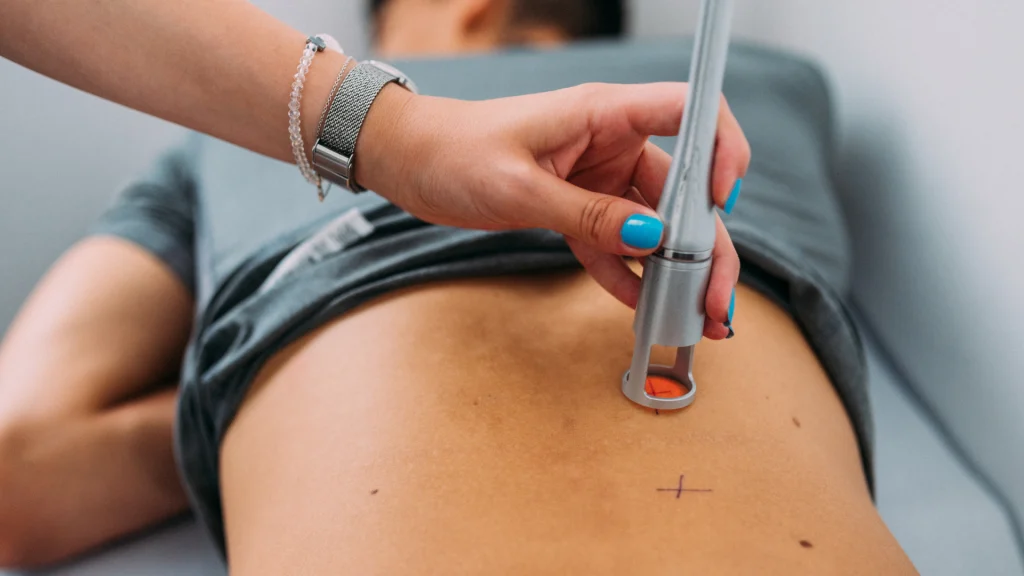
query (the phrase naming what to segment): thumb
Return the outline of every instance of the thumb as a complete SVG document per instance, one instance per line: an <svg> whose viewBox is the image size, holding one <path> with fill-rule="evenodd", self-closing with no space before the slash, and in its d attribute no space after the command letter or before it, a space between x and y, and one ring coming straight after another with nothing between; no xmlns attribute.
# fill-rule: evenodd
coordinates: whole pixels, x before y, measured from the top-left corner
<svg viewBox="0 0 1024 576"><path fill-rule="evenodd" d="M620 197L588 191L567 182L545 171L543 176L535 179L536 185L542 188L535 197L540 196L548 201L535 206L540 212L535 220L538 226L553 230L580 241L597 249L601 252L638 257L650 254L661 244L664 226L655 212L646 206Z"/></svg>

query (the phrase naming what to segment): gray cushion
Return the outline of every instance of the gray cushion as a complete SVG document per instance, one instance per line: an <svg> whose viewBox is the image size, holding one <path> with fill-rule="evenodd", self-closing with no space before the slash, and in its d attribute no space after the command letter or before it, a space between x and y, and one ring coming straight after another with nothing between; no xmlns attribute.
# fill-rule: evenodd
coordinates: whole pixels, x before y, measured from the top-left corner
<svg viewBox="0 0 1024 576"><path fill-rule="evenodd" d="M949 447L935 425L907 392L907 384L886 359L877 341L864 328L872 404L876 426L876 498L882 517L923 575L1022 575L1024 570L1006 512Z"/></svg>

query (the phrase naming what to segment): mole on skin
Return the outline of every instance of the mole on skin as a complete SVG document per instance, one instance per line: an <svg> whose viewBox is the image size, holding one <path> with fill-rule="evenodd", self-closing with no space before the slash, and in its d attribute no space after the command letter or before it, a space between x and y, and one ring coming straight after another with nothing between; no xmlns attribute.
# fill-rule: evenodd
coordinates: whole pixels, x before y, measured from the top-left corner
<svg viewBox="0 0 1024 576"><path fill-rule="evenodd" d="M809 541L805 540L800 540L799 543L802 547L807 548L811 548L814 546Z"/></svg>

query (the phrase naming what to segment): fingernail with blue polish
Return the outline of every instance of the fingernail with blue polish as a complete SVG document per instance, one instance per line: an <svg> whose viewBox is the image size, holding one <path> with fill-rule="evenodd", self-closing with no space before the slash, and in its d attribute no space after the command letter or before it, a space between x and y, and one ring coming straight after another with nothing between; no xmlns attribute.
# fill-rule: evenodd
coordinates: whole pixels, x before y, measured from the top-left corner
<svg viewBox="0 0 1024 576"><path fill-rule="evenodd" d="M636 214L629 217L623 225L620 234L622 241L629 246L639 249L651 249L657 247L660 243L664 227L662 223L658 218L641 214Z"/></svg>
<svg viewBox="0 0 1024 576"><path fill-rule="evenodd" d="M728 310L728 319L725 325L727 326L731 326L733 318L735 307L735 300L736 296L735 289L733 289L729 307Z"/></svg>
<svg viewBox="0 0 1024 576"><path fill-rule="evenodd" d="M738 178L725 204L723 209L726 214L731 214L741 194L743 180Z"/></svg>

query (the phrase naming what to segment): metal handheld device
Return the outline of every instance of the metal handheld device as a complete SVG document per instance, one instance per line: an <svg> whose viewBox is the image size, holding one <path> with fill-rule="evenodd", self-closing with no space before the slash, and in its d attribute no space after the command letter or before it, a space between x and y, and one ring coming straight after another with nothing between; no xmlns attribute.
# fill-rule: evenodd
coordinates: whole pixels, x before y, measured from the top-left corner
<svg viewBox="0 0 1024 576"><path fill-rule="evenodd" d="M666 227L662 248L646 260L640 296L634 323L635 345L631 366L622 378L622 391L629 399L643 406L664 410L679 409L690 405L695 398L696 386L692 374L694 348L702 336L705 319L705 296L710 276L716 229L714 206L710 189L710 180L729 39L733 0L702 0L690 71L689 92L671 167L658 208L658 213ZM675 397L661 397L647 393L648 375L667 377L683 385L686 393ZM677 347L674 366L649 365L653 345Z"/></svg>

